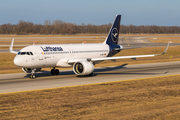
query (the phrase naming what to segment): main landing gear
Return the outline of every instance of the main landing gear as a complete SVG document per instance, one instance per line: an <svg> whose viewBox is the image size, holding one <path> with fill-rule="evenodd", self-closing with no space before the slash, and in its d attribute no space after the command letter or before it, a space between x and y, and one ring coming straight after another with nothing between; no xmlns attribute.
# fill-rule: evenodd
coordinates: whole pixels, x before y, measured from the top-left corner
<svg viewBox="0 0 180 120"><path fill-rule="evenodd" d="M56 70L54 66L52 70L51 68L51 75L59 75L59 70L57 68Z"/></svg>

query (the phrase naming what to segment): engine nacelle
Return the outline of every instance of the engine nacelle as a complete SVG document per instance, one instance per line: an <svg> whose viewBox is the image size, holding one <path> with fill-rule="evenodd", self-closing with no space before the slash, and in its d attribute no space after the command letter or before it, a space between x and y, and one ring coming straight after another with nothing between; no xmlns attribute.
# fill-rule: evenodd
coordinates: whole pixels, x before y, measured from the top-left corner
<svg viewBox="0 0 180 120"><path fill-rule="evenodd" d="M81 61L74 63L73 68L74 73L77 75L90 75L94 70L94 66L91 62L85 61Z"/></svg>
<svg viewBox="0 0 180 120"><path fill-rule="evenodd" d="M23 71L27 73L31 73L33 69L34 68L22 68ZM37 72L41 70L41 68L36 68L35 72Z"/></svg>

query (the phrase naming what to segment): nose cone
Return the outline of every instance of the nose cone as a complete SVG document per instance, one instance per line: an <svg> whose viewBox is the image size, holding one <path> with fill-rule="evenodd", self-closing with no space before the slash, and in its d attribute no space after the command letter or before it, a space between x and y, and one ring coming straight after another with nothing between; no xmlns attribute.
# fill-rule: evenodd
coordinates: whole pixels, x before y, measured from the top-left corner
<svg viewBox="0 0 180 120"><path fill-rule="evenodd" d="M15 60L13 61L16 66L20 66L21 68L22 64L22 60L17 56L13 59Z"/></svg>
<svg viewBox="0 0 180 120"><path fill-rule="evenodd" d="M21 67L26 68L28 68L31 67L29 68L33 67L33 62L32 62L30 57L26 56L22 56L18 55L14 58L14 61L13 61L15 65Z"/></svg>

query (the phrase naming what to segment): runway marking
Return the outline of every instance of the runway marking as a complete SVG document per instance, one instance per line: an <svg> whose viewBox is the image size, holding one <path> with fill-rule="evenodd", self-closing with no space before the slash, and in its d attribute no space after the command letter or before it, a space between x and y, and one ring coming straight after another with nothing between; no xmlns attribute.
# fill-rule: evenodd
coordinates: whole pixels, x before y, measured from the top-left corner
<svg viewBox="0 0 180 120"><path fill-rule="evenodd" d="M125 37L125 40L129 47L129 44L126 39Z"/></svg>
<svg viewBox="0 0 180 120"><path fill-rule="evenodd" d="M78 85L68 86L62 87L48 88L41 89L31 90L22 91L12 92L4 93L0 93L0 95L7 94L19 93L28 92L39 91L46 90L50 90L63 88L76 87L84 86L93 85L98 85L103 84L114 83L121 82L130 81L143 80L144 79L144 80L148 79L159 78L169 77L176 76L180 76L180 74L175 74L177 75L168 75L164 76L152 77L144 78L134 79L125 80L115 81L108 82L96 83L90 84Z"/></svg>
<svg viewBox="0 0 180 120"><path fill-rule="evenodd" d="M140 40L143 41L144 43L148 43L144 41L144 40Z"/></svg>

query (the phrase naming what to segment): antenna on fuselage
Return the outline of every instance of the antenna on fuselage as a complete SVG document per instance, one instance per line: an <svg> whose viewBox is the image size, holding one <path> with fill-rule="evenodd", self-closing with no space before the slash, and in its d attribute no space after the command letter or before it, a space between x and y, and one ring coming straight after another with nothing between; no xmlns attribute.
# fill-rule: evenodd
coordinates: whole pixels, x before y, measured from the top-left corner
<svg viewBox="0 0 180 120"><path fill-rule="evenodd" d="M37 42L38 41L34 41L33 45L35 45Z"/></svg>
<svg viewBox="0 0 180 120"><path fill-rule="evenodd" d="M83 42L81 43L84 44L87 42L85 41Z"/></svg>

